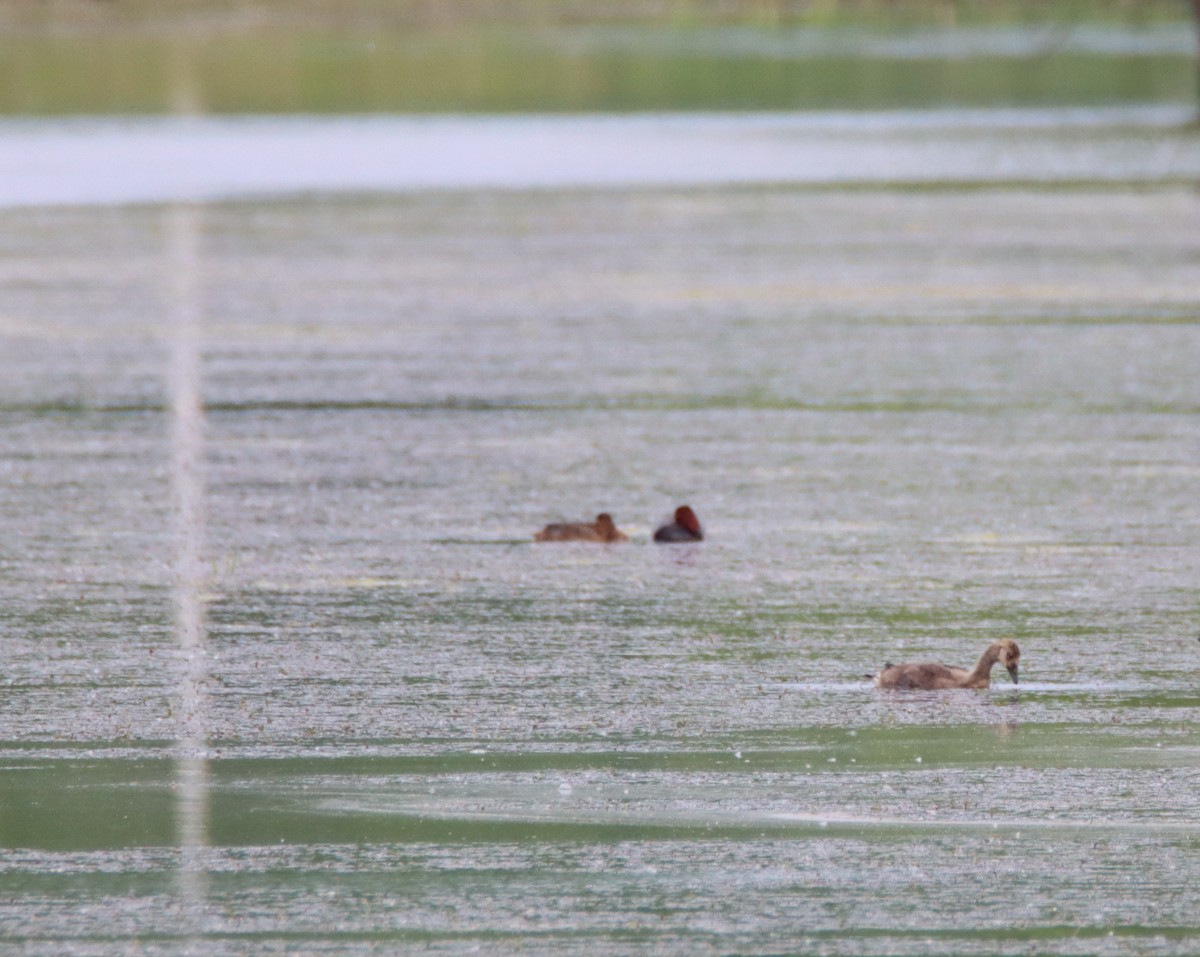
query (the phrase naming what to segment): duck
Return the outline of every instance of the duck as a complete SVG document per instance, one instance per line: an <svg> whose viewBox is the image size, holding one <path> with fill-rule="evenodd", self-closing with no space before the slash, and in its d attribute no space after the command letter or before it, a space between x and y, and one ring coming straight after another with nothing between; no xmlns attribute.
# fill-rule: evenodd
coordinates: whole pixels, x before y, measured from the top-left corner
<svg viewBox="0 0 1200 957"><path fill-rule="evenodd" d="M681 505L674 511L674 521L660 527L654 532L653 541L660 543L679 543L701 541L704 537L703 530L693 510L688 505Z"/></svg>
<svg viewBox="0 0 1200 957"><path fill-rule="evenodd" d="M877 687L901 689L934 690L962 688L969 689L989 688L991 668L998 662L1005 666L1014 684L1018 684L1018 665L1021 650L1013 639L1004 638L990 645L984 652L974 668L968 669L931 662L892 664L887 662L879 673L872 676Z"/></svg>
<svg viewBox="0 0 1200 957"><path fill-rule="evenodd" d="M577 541L608 543L626 541L629 537L617 528L611 515L605 512L599 514L594 522L566 523L549 524L535 534L535 541L544 542Z"/></svg>

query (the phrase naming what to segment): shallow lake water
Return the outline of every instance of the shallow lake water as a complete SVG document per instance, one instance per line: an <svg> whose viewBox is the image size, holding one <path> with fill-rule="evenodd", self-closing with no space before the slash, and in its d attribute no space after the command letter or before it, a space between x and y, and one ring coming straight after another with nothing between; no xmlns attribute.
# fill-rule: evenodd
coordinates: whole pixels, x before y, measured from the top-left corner
<svg viewBox="0 0 1200 957"><path fill-rule="evenodd" d="M785 175L672 182L475 184L431 191L395 182L368 194L328 181L298 195L288 177L256 198L171 184L139 205L116 205L105 184L0 210L0 564L0 941L18 954L506 953L1187 954L1200 946L1195 890L1200 870L1200 201L1196 135L1150 116L1083 124L1120 162L1064 177L1036 173L1063 130L1052 122L938 124L999 161L972 178L821 183L798 168ZM937 694L878 692L862 677L887 661L933 658L967 665L1001 635L1022 645L1021 685ZM533 544L537 527L611 511L631 541L613 546ZM698 546L654 546L654 524L686 500L709 533ZM922 150L929 119L888 126L897 149Z"/></svg>

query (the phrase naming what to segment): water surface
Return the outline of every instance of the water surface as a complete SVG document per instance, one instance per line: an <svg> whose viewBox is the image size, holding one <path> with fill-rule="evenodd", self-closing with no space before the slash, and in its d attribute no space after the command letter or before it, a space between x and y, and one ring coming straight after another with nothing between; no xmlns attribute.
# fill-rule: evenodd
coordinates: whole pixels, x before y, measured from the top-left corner
<svg viewBox="0 0 1200 957"><path fill-rule="evenodd" d="M1099 126L1120 161L1068 184L990 169L970 184L687 182L296 194L285 169L267 197L186 205L179 185L122 206L104 186L0 211L0 421L5 432L0 517L0 936L14 953L497 953L1188 954L1200 941L1193 896L1200 870L1200 695L1196 694L1200 473L1200 243L1191 138L1142 122ZM861 677L889 659L936 658L966 664L1001 634L1021 642L1023 682L974 693L880 694ZM607 509L632 538L620 547L534 545L537 527ZM955 126L1033 170L1041 137L1096 133ZM653 525L683 500L695 506L710 535L700 546L653 546ZM916 120L865 129L917 153L929 127ZM203 613L202 657L180 642L190 593ZM188 425L189 375L203 415Z"/></svg>
<svg viewBox="0 0 1200 957"><path fill-rule="evenodd" d="M0 121L0 205L192 201L314 192L411 191L421 190L785 184L961 185L1195 182L1200 176L1200 142L1187 107L1145 107L1100 109L899 111L895 112L534 117L281 117L18 120Z"/></svg>

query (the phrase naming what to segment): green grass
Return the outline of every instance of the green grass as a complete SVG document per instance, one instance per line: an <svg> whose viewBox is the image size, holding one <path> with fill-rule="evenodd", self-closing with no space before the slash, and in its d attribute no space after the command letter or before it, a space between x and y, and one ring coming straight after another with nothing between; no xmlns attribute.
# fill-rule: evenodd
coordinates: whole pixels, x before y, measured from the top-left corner
<svg viewBox="0 0 1200 957"><path fill-rule="evenodd" d="M933 106L1076 105L1189 100L1195 94L1196 74L1191 52L1112 55L1080 51L1060 42L1082 24L1132 31L1166 23L1189 31L1182 0L1058 2L911 0L817 0L805 4L768 0L731 5L678 0L668 4L528 0L498 5L469 0L436 4L267 0L252 7L220 2L160 4L115 0L102 4L18 4L0 8L0 115L42 115L170 112L195 109L209 113L544 112L923 108ZM1045 33L1026 56L913 57L858 50L846 36L922 37L931 29L1029 24Z"/></svg>

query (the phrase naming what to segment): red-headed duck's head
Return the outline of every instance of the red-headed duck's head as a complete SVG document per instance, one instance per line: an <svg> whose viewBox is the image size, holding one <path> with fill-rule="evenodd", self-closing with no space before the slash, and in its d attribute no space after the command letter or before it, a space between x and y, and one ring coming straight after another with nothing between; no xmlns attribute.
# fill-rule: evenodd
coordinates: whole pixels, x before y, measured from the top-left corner
<svg viewBox="0 0 1200 957"><path fill-rule="evenodd" d="M692 534L698 537L702 536L702 529L697 517L691 508L685 504L676 509L674 517L676 524L685 529Z"/></svg>

